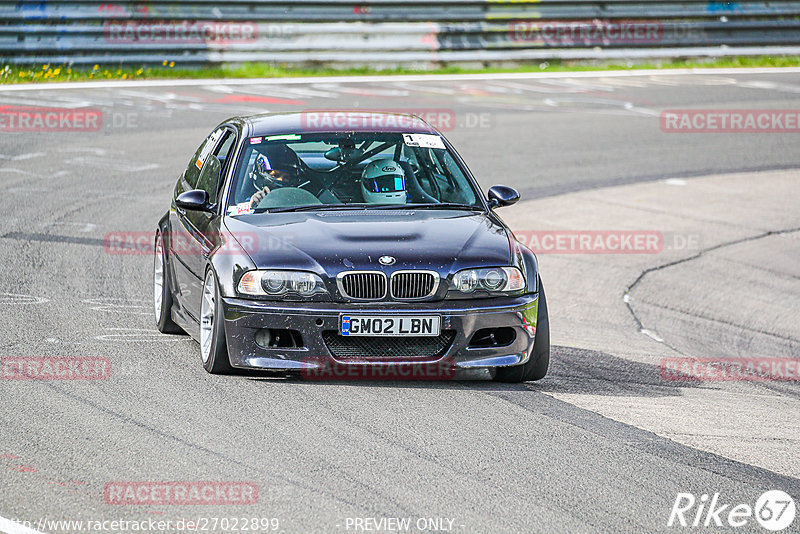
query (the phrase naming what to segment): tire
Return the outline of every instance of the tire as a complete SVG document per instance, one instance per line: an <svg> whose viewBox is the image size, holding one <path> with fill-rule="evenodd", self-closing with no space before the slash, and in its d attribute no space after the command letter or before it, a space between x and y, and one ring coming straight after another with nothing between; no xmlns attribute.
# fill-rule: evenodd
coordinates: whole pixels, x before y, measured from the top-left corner
<svg viewBox="0 0 800 534"><path fill-rule="evenodd" d="M203 366L206 371L212 374L226 374L232 370L228 356L221 300L219 296L218 284L213 269L209 268L206 274L203 285L200 318L200 349Z"/></svg>
<svg viewBox="0 0 800 534"><path fill-rule="evenodd" d="M162 333L171 334L185 334L185 331L173 321L171 313L173 304L173 295L172 295L166 260L166 253L161 233L157 232L155 240L154 255L153 287L154 291L154 310L157 329Z"/></svg>
<svg viewBox="0 0 800 534"><path fill-rule="evenodd" d="M540 380L546 376L549 367L550 353L549 326L549 318L544 289L539 279L539 298L536 333L534 344L530 358L525 364L521 365L498 368L494 380L500 382L520 382Z"/></svg>

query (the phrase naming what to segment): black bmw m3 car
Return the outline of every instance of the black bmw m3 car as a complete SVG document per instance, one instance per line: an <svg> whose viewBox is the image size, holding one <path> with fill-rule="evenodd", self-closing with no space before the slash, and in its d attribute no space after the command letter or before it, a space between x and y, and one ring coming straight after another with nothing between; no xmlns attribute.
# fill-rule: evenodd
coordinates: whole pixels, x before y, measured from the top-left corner
<svg viewBox="0 0 800 534"><path fill-rule="evenodd" d="M516 382L543 379L549 366L549 326L546 302L535 255L518 241L493 210L515 203L520 197L511 187L493 185L485 197L462 159L442 134L412 115L331 111L260 115L232 118L217 126L193 154L175 187L170 209L159 222L155 237L154 299L157 327L164 333L187 333L199 342L203 368L214 374L237 368L304 374L329 366L361 368L431 367L453 371L484 368L495 380Z"/></svg>

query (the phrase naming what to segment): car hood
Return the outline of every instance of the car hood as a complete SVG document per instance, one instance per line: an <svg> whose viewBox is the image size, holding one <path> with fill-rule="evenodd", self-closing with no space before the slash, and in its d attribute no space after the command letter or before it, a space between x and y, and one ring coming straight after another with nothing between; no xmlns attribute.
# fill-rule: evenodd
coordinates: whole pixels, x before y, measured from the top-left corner
<svg viewBox="0 0 800 534"><path fill-rule="evenodd" d="M226 218L226 225L259 268L271 268L307 270L332 278L342 271L379 269L388 272L408 268L437 270L443 278L458 270L469 267L510 265L511 257L508 233L503 225L488 214L451 210L364 210L360 211L341 211L250 214ZM378 260L383 256L391 256L396 260L391 266L382 266Z"/></svg>

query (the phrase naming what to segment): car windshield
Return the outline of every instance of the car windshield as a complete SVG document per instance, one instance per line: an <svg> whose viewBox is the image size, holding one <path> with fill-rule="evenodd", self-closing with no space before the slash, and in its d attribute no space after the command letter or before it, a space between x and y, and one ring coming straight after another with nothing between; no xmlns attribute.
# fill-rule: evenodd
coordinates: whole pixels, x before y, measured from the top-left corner
<svg viewBox="0 0 800 534"><path fill-rule="evenodd" d="M238 214L256 211L277 211L360 208L367 209L387 209L399 207L427 207L483 209L478 191L439 135L412 133L314 133L247 138L238 163L229 204L229 213Z"/></svg>

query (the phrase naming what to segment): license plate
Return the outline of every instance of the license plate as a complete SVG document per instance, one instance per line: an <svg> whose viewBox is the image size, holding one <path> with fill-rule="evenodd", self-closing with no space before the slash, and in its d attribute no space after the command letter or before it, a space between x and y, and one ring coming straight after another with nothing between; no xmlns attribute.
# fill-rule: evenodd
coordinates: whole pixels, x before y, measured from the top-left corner
<svg viewBox="0 0 800 534"><path fill-rule="evenodd" d="M342 315L340 322L340 335L347 336L437 336L440 334L441 316L348 316Z"/></svg>

